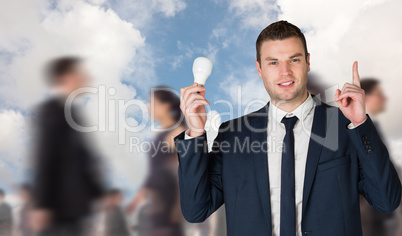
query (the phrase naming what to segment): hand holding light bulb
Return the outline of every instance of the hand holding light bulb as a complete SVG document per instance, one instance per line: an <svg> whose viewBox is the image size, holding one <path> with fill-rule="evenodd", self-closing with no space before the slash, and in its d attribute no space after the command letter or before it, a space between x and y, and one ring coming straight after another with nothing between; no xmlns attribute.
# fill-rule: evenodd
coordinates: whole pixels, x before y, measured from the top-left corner
<svg viewBox="0 0 402 236"><path fill-rule="evenodd" d="M180 90L181 98L180 107L186 119L188 125L190 129L187 134L194 138L203 134L207 117L205 106L210 104L205 98L205 90L206 90L204 86L207 79L210 75L212 70L212 64L211 60L205 57L199 57L195 59L193 66L194 83L191 86L182 88Z"/></svg>

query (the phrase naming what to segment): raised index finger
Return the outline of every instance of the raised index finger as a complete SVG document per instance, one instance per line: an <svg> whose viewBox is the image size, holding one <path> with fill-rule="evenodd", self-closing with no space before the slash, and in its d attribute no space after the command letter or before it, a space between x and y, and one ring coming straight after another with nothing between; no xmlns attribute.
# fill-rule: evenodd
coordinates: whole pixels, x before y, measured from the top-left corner
<svg viewBox="0 0 402 236"><path fill-rule="evenodd" d="M353 84L359 87L359 88L361 87L360 82L360 77L358 71L358 63L356 60L353 65Z"/></svg>

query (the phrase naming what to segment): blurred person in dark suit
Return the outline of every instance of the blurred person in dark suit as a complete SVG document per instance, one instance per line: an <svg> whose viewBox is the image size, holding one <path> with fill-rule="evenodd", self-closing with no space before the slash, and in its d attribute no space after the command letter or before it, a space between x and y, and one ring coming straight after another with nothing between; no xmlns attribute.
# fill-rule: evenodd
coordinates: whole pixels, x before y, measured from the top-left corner
<svg viewBox="0 0 402 236"><path fill-rule="evenodd" d="M129 205L127 211L129 213L134 212L138 206L145 202L149 202L141 211L140 221L145 223L140 225L138 230L141 236L179 236L183 235L183 219L180 208L179 201L179 194L177 172L178 165L177 156L175 150L173 137L184 131L187 127L180 109L180 99L169 87L159 86L154 89L150 96L150 110L151 116L161 124L160 129L157 133L150 146L149 156L149 170L148 175L143 185Z"/></svg>
<svg viewBox="0 0 402 236"><path fill-rule="evenodd" d="M114 189L109 191L107 198L108 203L106 217L106 236L128 236L130 235L124 213L121 207L121 205L123 201L123 196L120 190L116 189Z"/></svg>
<svg viewBox="0 0 402 236"><path fill-rule="evenodd" d="M3 236L10 236L12 232L12 223L13 225L12 217L12 213L11 206L4 201L4 198L5 194L3 190L1 188L0 191L0 235Z"/></svg>
<svg viewBox="0 0 402 236"><path fill-rule="evenodd" d="M397 224L396 212L388 213L382 213L375 210L367 201L363 196L360 196L360 203L362 223L363 235L368 236L396 236ZM367 113L371 116L376 127L380 135L382 136L382 133L376 117L380 114L385 111L386 107L387 98L384 93L379 80L374 78L363 78L361 81L361 88L365 91L366 101L366 107Z"/></svg>
<svg viewBox="0 0 402 236"><path fill-rule="evenodd" d="M77 89L86 86L88 78L79 58L71 57L62 57L50 62L47 68L47 78L52 88L53 95L38 108L35 126L37 133L37 140L34 163L33 198L34 206L33 225L40 235L65 236L79 236L83 234L82 220L90 214L93 201L102 195L103 191L99 176L98 162L82 134L70 126L65 117L65 103L68 96ZM82 125L84 121L78 112L78 107L74 104L70 110L74 123Z"/></svg>

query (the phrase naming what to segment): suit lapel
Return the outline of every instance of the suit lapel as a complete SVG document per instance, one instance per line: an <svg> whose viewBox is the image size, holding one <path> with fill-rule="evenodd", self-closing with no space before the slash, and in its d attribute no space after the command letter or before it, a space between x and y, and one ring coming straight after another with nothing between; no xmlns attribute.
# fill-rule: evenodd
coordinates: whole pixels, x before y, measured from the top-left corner
<svg viewBox="0 0 402 236"><path fill-rule="evenodd" d="M306 166L304 183L303 194L303 198L302 211L304 216L306 206L310 193L315 176L318 163L324 143L326 137L327 127L330 121L331 113L326 111L321 102L318 98L314 97L316 104L313 122L311 135L309 143Z"/></svg>
<svg viewBox="0 0 402 236"><path fill-rule="evenodd" d="M257 141L263 145L259 151L253 153L253 157L254 161L256 177L262 204L264 213L268 224L271 229L271 218L270 194L269 177L268 173L267 146L267 136L268 116L268 112L269 102L262 108L253 114L257 116L254 116L250 122L251 126L251 134L252 139L250 143Z"/></svg>

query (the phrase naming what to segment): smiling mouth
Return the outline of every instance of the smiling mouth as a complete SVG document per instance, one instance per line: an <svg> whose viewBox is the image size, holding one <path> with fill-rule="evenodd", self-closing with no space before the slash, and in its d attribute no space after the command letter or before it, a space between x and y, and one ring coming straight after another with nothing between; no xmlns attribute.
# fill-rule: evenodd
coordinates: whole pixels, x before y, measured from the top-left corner
<svg viewBox="0 0 402 236"><path fill-rule="evenodd" d="M290 85L294 83L294 81L290 81L288 82L280 83L279 85L283 86L287 86Z"/></svg>
<svg viewBox="0 0 402 236"><path fill-rule="evenodd" d="M293 81L285 81L287 82L278 83L278 87L279 86L283 88L288 88L292 87L295 82Z"/></svg>

